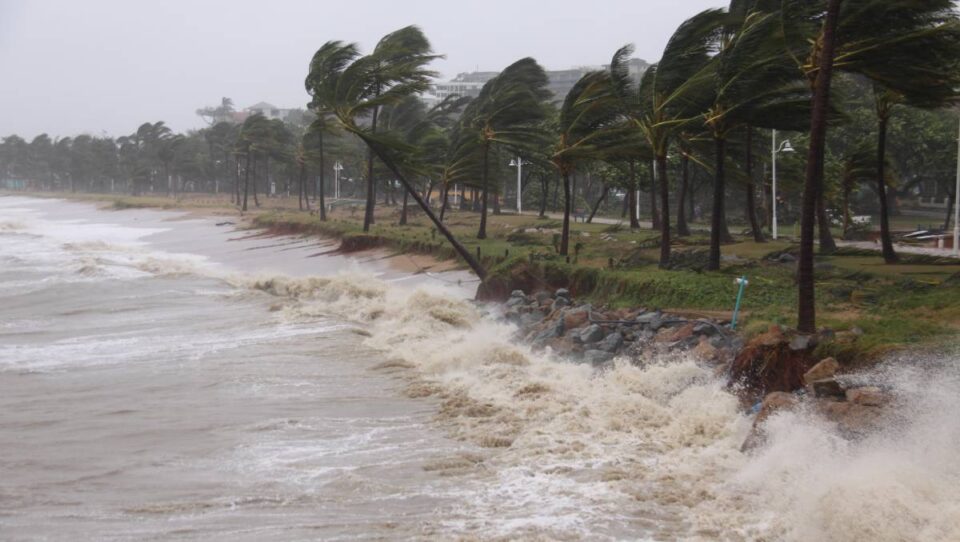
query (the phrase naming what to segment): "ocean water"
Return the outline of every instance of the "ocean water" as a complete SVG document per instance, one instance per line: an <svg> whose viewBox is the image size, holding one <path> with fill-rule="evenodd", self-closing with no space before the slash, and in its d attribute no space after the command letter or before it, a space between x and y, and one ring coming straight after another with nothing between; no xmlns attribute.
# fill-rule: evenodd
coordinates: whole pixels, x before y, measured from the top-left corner
<svg viewBox="0 0 960 542"><path fill-rule="evenodd" d="M329 252L336 245L314 239L263 237L215 219L149 210L101 211L82 203L0 196L0 540L959 540L960 534L960 375L954 358L893 359L868 377L895 392L899 405L883 433L852 442L810 412L787 413L771 419L768 445L748 456L738 450L752 423L712 369L675 355L637 366L621 361L602 371L552 358L510 341L514 328L495 318L496 308L470 302L474 282L463 272L407 276L391 269L378 253L353 259Z"/></svg>

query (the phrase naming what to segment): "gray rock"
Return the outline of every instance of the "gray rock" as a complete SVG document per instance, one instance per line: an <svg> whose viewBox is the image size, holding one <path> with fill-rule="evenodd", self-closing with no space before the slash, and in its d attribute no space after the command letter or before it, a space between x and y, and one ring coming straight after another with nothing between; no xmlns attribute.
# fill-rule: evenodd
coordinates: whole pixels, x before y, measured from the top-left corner
<svg viewBox="0 0 960 542"><path fill-rule="evenodd" d="M812 335L798 334L792 338L789 344L789 348L793 351L797 351L806 350L815 345L814 337Z"/></svg>
<svg viewBox="0 0 960 542"><path fill-rule="evenodd" d="M588 326L581 331L579 336L581 341L586 344L591 344L600 341L604 338L604 331L598 324L593 324Z"/></svg>
<svg viewBox="0 0 960 542"><path fill-rule="evenodd" d="M619 332L613 332L603 339L597 346L598 349L606 352L615 353L624 345L624 336Z"/></svg>
<svg viewBox="0 0 960 542"><path fill-rule="evenodd" d="M811 385L813 392L816 397L827 398L846 399L846 392L843 386L837 381L831 378L813 382Z"/></svg>
<svg viewBox="0 0 960 542"><path fill-rule="evenodd" d="M562 336L564 331L564 326L562 318L558 320L539 333L535 336L533 342L537 343Z"/></svg>
<svg viewBox="0 0 960 542"><path fill-rule="evenodd" d="M659 312L648 311L640 314L636 317L635 321L643 325L647 325L651 323L654 319L659 318Z"/></svg>
<svg viewBox="0 0 960 542"><path fill-rule="evenodd" d="M522 297L512 297L504 304L508 307L514 307L522 305L525 303L525 299Z"/></svg>
<svg viewBox="0 0 960 542"><path fill-rule="evenodd" d="M852 335L859 337L863 335L864 335L864 331L861 327L854 326L849 330Z"/></svg>
<svg viewBox="0 0 960 542"><path fill-rule="evenodd" d="M612 353L601 350L586 350L583 355L584 362L597 366L607 362L614 358L614 354Z"/></svg>
<svg viewBox="0 0 960 542"><path fill-rule="evenodd" d="M776 259L781 263L793 263L797 261L796 257L789 253L783 253Z"/></svg>
<svg viewBox="0 0 960 542"><path fill-rule="evenodd" d="M566 298L562 297L557 297L553 302L551 306L553 310L557 310L570 305L570 301Z"/></svg>
<svg viewBox="0 0 960 542"><path fill-rule="evenodd" d="M569 301L570 297L570 293L568 289L564 288L557 289L554 295L557 298L565 298Z"/></svg>
<svg viewBox="0 0 960 542"><path fill-rule="evenodd" d="M698 323L693 330L694 334L711 336L718 332L715 326L707 323Z"/></svg>
<svg viewBox="0 0 960 542"><path fill-rule="evenodd" d="M650 321L649 326L650 330L654 331L658 331L664 324L663 318L659 313Z"/></svg>
<svg viewBox="0 0 960 542"><path fill-rule="evenodd" d="M526 294L521 290L513 290L511 294L511 298L525 298Z"/></svg>
<svg viewBox="0 0 960 542"><path fill-rule="evenodd" d="M544 317L543 313L539 310L535 310L523 314L520 318L519 324L523 327L528 327L536 324L542 321Z"/></svg>

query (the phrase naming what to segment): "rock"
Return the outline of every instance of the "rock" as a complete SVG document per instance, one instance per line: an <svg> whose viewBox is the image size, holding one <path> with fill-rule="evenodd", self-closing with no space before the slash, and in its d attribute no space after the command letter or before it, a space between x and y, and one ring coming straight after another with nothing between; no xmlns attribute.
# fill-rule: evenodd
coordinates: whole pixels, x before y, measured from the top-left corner
<svg viewBox="0 0 960 542"><path fill-rule="evenodd" d="M826 419L837 424L838 429L850 436L861 437L883 430L884 424L882 423L885 409L872 406L865 406L849 402L827 401L817 401L816 405L817 411Z"/></svg>
<svg viewBox="0 0 960 542"><path fill-rule="evenodd" d="M513 298L525 298L526 294L521 290L514 290L513 292L512 290L510 297Z"/></svg>
<svg viewBox="0 0 960 542"><path fill-rule="evenodd" d="M638 323L642 325L648 325L656 319L659 319L660 313L658 312L649 311L647 312L643 312L636 317L635 320Z"/></svg>
<svg viewBox="0 0 960 542"><path fill-rule="evenodd" d="M585 351L583 357L584 361L595 366L600 365L609 361L615 357L613 353L608 352L601 350L592 349Z"/></svg>
<svg viewBox="0 0 960 542"><path fill-rule="evenodd" d="M819 339L823 341L831 341L835 339L836 335L835 331L830 328L826 327L821 327L818 333Z"/></svg>
<svg viewBox="0 0 960 542"><path fill-rule="evenodd" d="M715 334L719 332L716 327L710 324L705 322L700 323L696 324L693 330L695 334L701 335L705 335L710 336Z"/></svg>
<svg viewBox="0 0 960 542"><path fill-rule="evenodd" d="M813 336L805 334L797 334L790 340L789 347L791 351L803 351L809 349L816 344Z"/></svg>
<svg viewBox="0 0 960 542"><path fill-rule="evenodd" d="M549 339L545 342L545 346L550 348L557 355L563 357L569 357L580 352L581 348L568 338L564 337L555 338Z"/></svg>
<svg viewBox="0 0 960 542"><path fill-rule="evenodd" d="M818 380L811 383L811 387L813 392L816 397L827 398L846 399L846 394L844 388L839 382L832 378L827 378L829 379Z"/></svg>
<svg viewBox="0 0 960 542"><path fill-rule="evenodd" d="M580 337L581 341L586 344L592 344L601 341L604 337L604 331L598 324L593 324L581 330Z"/></svg>
<svg viewBox="0 0 960 542"><path fill-rule="evenodd" d="M849 331L850 333L856 337L859 337L864 335L864 331L861 327L853 326Z"/></svg>
<svg viewBox="0 0 960 542"><path fill-rule="evenodd" d="M889 398L880 388L871 386L853 388L846 391L846 398L848 402L858 405L876 407L881 406L889 402Z"/></svg>
<svg viewBox="0 0 960 542"><path fill-rule="evenodd" d="M782 253L777 259L778 262L783 263L793 263L797 261L796 257L789 253Z"/></svg>
<svg viewBox="0 0 960 542"><path fill-rule="evenodd" d="M550 293L545 291L540 291L535 294L534 297L538 303L542 303L548 300L552 300L552 297Z"/></svg>
<svg viewBox="0 0 960 542"><path fill-rule="evenodd" d="M547 327L535 335L533 339L533 343L542 343L547 340L560 337L563 335L564 329L564 324L562 319L558 319L557 321L551 324L547 325Z"/></svg>
<svg viewBox="0 0 960 542"><path fill-rule="evenodd" d="M781 392L773 392L765 396L760 406L751 430L741 447L741 451L745 452L755 448L763 444L765 440L765 435L763 429L763 424L769 417L778 412L792 409L796 407L799 402L797 397L791 393Z"/></svg>
<svg viewBox="0 0 960 542"><path fill-rule="evenodd" d="M524 304L526 300L522 297L512 297L505 302L506 307L516 307Z"/></svg>
<svg viewBox="0 0 960 542"><path fill-rule="evenodd" d="M557 289L554 295L555 298L564 298L568 300L569 302L570 298L570 293L568 289L564 288Z"/></svg>
<svg viewBox="0 0 960 542"><path fill-rule="evenodd" d="M671 343L684 340L693 336L693 330L695 326L693 323L688 323L680 327L673 329L665 328L661 330L656 339L657 342L667 342ZM654 329L652 325L650 329Z"/></svg>
<svg viewBox="0 0 960 542"><path fill-rule="evenodd" d="M520 318L519 323L520 327L526 328L534 325L539 323L543 320L544 316L542 312L538 310L534 310L523 314Z"/></svg>
<svg viewBox="0 0 960 542"><path fill-rule="evenodd" d="M698 344L693 351L694 356L703 361L710 362L717 360L719 352L718 348L713 345L708 337L704 336L701 336Z"/></svg>
<svg viewBox="0 0 960 542"><path fill-rule="evenodd" d="M563 318L565 329L571 330L582 327L584 325L589 321L589 310L582 308L578 308L576 309L571 309L564 311Z"/></svg>
<svg viewBox="0 0 960 542"><path fill-rule="evenodd" d="M840 368L839 364L833 357L829 357L822 360L814 366L803 375L804 384L809 385L816 381L832 378Z"/></svg>
<svg viewBox="0 0 960 542"><path fill-rule="evenodd" d="M607 335L597 346L598 349L606 352L615 353L624 345L624 336L618 331Z"/></svg>
<svg viewBox="0 0 960 542"><path fill-rule="evenodd" d="M553 310L557 310L561 308L569 306L572 303L566 298L562 297L558 297L554 299L551 306Z"/></svg>

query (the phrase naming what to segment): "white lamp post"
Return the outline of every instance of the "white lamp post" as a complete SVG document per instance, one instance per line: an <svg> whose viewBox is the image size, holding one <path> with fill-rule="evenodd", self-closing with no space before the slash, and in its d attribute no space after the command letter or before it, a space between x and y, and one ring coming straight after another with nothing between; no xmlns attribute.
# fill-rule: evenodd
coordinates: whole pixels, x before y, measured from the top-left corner
<svg viewBox="0 0 960 542"><path fill-rule="evenodd" d="M343 169L343 167L339 161L336 161L333 167L335 174L335 199L340 199L340 173Z"/></svg>
<svg viewBox="0 0 960 542"><path fill-rule="evenodd" d="M518 155L516 159L511 159L509 166L517 168L517 213L518 215L522 214L522 169L523 165L528 165L531 163L523 161L521 157Z"/></svg>
<svg viewBox="0 0 960 542"><path fill-rule="evenodd" d="M776 167L777 159L777 155L782 152L790 153L795 152L789 140L784 140L778 148L777 143L777 137L776 130L772 130L772 236L774 240L778 239L778 225L777 202L777 171Z"/></svg>

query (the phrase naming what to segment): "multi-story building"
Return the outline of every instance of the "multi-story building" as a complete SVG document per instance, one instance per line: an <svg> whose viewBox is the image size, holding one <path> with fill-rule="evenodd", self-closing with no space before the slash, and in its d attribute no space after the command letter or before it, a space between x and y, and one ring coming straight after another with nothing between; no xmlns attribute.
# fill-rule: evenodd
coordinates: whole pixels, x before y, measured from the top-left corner
<svg viewBox="0 0 960 542"><path fill-rule="evenodd" d="M438 82L433 85L432 92L424 97L426 101L433 102L442 100L452 95L476 98L486 82L497 76L499 72L483 71L467 73L461 73L451 80L446 82ZM553 93L555 102L562 100L579 79L588 72L606 68L608 66L585 66L562 70L548 70L547 75L549 79L548 88ZM635 58L630 60L628 66L631 77L637 82L649 66L648 62Z"/></svg>

